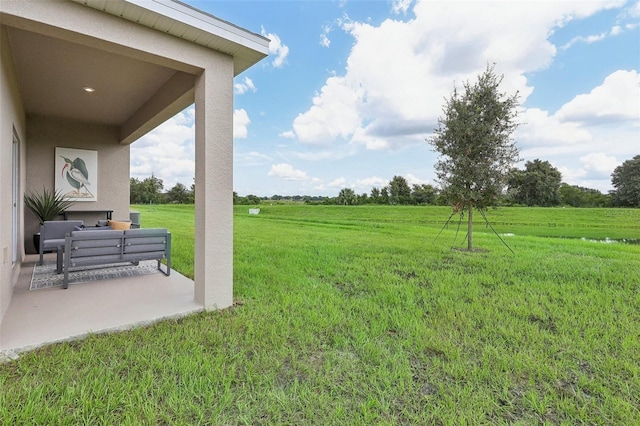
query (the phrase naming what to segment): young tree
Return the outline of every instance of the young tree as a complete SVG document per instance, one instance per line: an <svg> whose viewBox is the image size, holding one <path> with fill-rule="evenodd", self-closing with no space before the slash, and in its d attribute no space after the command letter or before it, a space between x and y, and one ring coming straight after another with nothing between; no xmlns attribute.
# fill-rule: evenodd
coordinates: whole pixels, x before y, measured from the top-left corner
<svg viewBox="0 0 640 426"><path fill-rule="evenodd" d="M488 66L485 72L479 76L474 85L468 82L464 83L464 93L459 93L456 87L443 108L444 116L438 119L439 124L433 135L428 141L441 155L435 166L436 172L443 194L455 211L468 212L468 249L473 250L472 229L473 209L483 209L496 204L504 186L507 174L518 158L518 150L511 136L517 125L518 93L511 96L499 92L498 88L503 78L496 75L492 66Z"/></svg>
<svg viewBox="0 0 640 426"><path fill-rule="evenodd" d="M627 160L613 170L612 177L612 184L615 189L612 193L614 204L619 206L640 207L640 155L635 155L632 160Z"/></svg>

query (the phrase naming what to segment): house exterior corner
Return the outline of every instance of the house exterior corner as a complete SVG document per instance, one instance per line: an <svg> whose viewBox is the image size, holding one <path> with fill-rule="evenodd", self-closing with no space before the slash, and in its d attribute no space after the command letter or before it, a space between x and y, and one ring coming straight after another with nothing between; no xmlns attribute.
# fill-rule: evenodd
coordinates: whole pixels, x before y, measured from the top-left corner
<svg viewBox="0 0 640 426"><path fill-rule="evenodd" d="M23 194L43 189L55 189L57 148L95 151L98 174L95 199L78 202L71 207L89 225L97 218L80 210L113 210L113 218L129 218L130 153L129 144L195 102L196 114L196 240L194 300L206 309L228 307L233 301L233 209L232 202L233 122L233 77L267 56L269 40L175 1L149 2L118 0L106 2L91 0L43 0L38 2L0 2L0 173L0 326L10 304L25 255L33 250L30 238L39 228L35 216L24 208ZM93 94L82 93L80 89L89 84L96 86ZM167 27L157 28L153 22L160 22ZM43 70L47 70L47 78L41 78Z"/></svg>

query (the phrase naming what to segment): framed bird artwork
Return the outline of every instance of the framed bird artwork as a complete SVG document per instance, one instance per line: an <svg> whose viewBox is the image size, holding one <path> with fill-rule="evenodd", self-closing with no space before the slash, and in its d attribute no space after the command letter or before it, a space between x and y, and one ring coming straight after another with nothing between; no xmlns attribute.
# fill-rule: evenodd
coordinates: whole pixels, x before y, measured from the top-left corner
<svg viewBox="0 0 640 426"><path fill-rule="evenodd" d="M74 201L97 201L98 191L98 162L97 151L69 148L55 147L55 184L56 190L60 191L68 199Z"/></svg>

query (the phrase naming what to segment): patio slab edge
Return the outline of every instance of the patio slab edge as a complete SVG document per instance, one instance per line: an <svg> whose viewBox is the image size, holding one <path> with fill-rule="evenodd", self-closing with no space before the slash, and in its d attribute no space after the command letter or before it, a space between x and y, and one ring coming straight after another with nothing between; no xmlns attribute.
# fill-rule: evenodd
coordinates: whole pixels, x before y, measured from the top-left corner
<svg viewBox="0 0 640 426"><path fill-rule="evenodd" d="M96 335L119 332L131 330L137 328L149 326L161 321L166 320L179 319L187 316L205 311L205 307L198 307L187 311L155 318L142 320L131 323L103 329L96 331L89 331L62 338L57 339L46 342L18 347L8 348L0 348L0 364L10 362L18 359L21 354L54 344L77 341L82 340L92 335Z"/></svg>

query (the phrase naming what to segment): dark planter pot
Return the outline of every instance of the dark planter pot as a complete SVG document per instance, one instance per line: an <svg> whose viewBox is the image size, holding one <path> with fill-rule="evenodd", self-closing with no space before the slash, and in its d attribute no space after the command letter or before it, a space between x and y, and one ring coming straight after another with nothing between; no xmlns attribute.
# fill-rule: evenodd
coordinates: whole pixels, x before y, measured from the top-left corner
<svg viewBox="0 0 640 426"><path fill-rule="evenodd" d="M37 233L33 234L33 242L35 250L35 253L39 253L40 237L40 233Z"/></svg>

